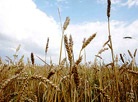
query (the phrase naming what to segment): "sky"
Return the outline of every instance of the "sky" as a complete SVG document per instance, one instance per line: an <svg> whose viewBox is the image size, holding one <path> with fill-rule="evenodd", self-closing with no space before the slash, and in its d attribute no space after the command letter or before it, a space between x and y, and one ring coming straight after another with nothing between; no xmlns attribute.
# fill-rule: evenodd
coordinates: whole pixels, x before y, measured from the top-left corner
<svg viewBox="0 0 138 102"><path fill-rule="evenodd" d="M50 40L49 45L47 56L47 63L50 63L51 59L53 63L57 64L59 59L61 37L62 33L60 24L60 20L58 12L58 7L60 11L61 21L63 25L66 17L70 17L70 23L65 33L69 37L70 33L72 35L74 44L74 55L75 59L77 59L81 48L83 39L86 38L86 39L93 34L96 33L96 36L92 42L85 48L86 54L86 59L89 63L89 61L94 62L95 56L99 51L99 50L103 48L103 44L108 40L107 15L106 17L107 1L105 0L0 0L0 55L3 60L7 58L4 56L8 56L13 59L13 55L14 55L19 44L22 46L17 54L19 58L23 55L25 55L25 60L30 57L30 53L32 52L43 59L45 58L45 47L48 36ZM111 0L112 4L110 21L111 34L113 42L114 55L119 57L119 54L123 54L125 61L132 60L129 56L127 51L129 50L133 53L138 47L138 0ZM102 60L98 59L98 61L103 61L106 63L111 63L111 54L109 49L101 54ZM134 39L122 39L126 36L130 36ZM37 58L35 58L37 64L43 63ZM62 58L64 58L64 52L64 48L63 51ZM138 63L138 54L136 57ZM109 46L104 46L107 47Z"/></svg>

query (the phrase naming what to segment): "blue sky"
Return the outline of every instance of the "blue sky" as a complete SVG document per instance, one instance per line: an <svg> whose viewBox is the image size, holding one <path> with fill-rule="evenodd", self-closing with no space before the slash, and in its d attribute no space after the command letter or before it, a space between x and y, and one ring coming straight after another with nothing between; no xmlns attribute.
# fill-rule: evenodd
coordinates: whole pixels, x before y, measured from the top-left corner
<svg viewBox="0 0 138 102"><path fill-rule="evenodd" d="M4 61L7 58L4 56L8 56L12 58L18 45L21 44L21 48L19 52L18 51L19 56L25 55L25 59L30 56L31 51L36 55L41 56L39 57L44 58L44 53L46 41L48 36L50 39L49 48L47 58L48 64L50 59L52 59L53 63L58 63L60 46L61 35L60 22L58 12L58 8L60 9L62 24L63 24L67 16L69 16L71 20L69 25L65 33L67 36L72 35L74 43L74 51L75 59L79 58L78 57L79 51L81 47L83 39L88 37L96 32L98 33L95 38L91 43L91 44L87 46L86 51L86 57L87 61L94 62L95 56L103 47L104 42L106 42L108 38L107 19L106 14L107 4L107 0L0 0L0 55ZM111 31L115 56L119 57L119 53L126 54L125 60L131 59L126 51L129 50L133 53L137 49L138 41L138 0L112 0L111 19ZM104 62L109 63L111 60L111 55L109 50L104 52L104 53L100 55L103 59ZM125 36L130 36L135 39L128 39L126 40L122 38ZM64 50L62 58L64 58ZM37 62L41 62L37 59L36 57ZM109 46L105 46L106 48ZM138 59L138 57L135 58Z"/></svg>
<svg viewBox="0 0 138 102"><path fill-rule="evenodd" d="M106 0L71 0L56 0L58 1L54 0L34 0L38 8L50 16L54 17L54 18L58 23L59 19L57 11L57 8L60 8L61 12L62 18L66 18L64 17L69 16L71 18L71 22L74 23L88 22L93 21L105 21L107 20L106 15L106 9L107 7ZM135 13L138 11L138 7L137 4L135 4L131 5L125 3L129 2L126 0L112 0L114 1L112 5L111 19L115 20L126 21L131 22L137 19L138 18L138 14ZM128 0L134 2L136 1L136 3L138 2L137 0ZM134 15L136 16L131 16Z"/></svg>

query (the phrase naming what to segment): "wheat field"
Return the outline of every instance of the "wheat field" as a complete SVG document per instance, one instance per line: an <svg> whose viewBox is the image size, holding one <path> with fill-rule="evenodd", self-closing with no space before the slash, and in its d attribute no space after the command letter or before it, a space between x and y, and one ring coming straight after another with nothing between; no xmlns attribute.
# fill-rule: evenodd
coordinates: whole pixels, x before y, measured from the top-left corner
<svg viewBox="0 0 138 102"><path fill-rule="evenodd" d="M68 37L64 32L69 25L70 19L71 18L67 17L62 28L62 34L60 51L59 62L56 66L51 63L47 64L46 60L46 56L48 51L49 43L49 37L47 40L45 51L45 58L44 60L38 56L31 52L27 63L24 62L24 55L18 60L14 60L18 58L17 52L20 50L20 44L17 48L13 60L7 56L7 64L0 58L0 102L138 102L138 69L135 60L137 52L137 48L134 53L128 50L128 53L130 57L130 61L125 60L122 54L115 56L114 51L112 44L110 29L110 17L111 1L107 0L107 8L108 30L109 34L108 39L103 45L103 47L95 56L95 60L92 64L92 62L81 63L85 55L81 52L85 50L85 48L96 38L96 33L94 33L88 38L84 40L77 60L74 60L73 45L74 44L73 39L71 35ZM100 54L107 50L111 50L112 62L110 63L100 63L96 60L102 59ZM35 64L35 58L37 58L45 64L39 65ZM64 46L65 48L66 58L62 59L62 50ZM122 64L120 66L120 60ZM59 16L60 18L60 11Z"/></svg>

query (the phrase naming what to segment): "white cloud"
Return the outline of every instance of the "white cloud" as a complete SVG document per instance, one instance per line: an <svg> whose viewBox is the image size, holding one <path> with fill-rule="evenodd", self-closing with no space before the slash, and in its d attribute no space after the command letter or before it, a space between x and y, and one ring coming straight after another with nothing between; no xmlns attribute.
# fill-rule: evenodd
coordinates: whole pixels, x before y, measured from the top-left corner
<svg viewBox="0 0 138 102"><path fill-rule="evenodd" d="M97 32L97 36L95 38L91 43L86 49L87 59L89 61L93 61L95 57L95 56L102 47L105 41L106 42L108 38L108 35L107 22L88 22L90 23L86 23L78 25L70 25L68 29L67 34L69 34L71 33L74 39L74 49L76 56L75 55L76 59L79 53L79 49L81 49L83 38L85 37L87 38L94 33ZM128 22L112 21L111 22L111 33L113 42L113 46L115 54L126 53L127 55L127 50L129 50L133 52L137 47L138 41L137 41L133 39L131 40L127 39L123 39L123 37L127 36L131 36L137 39L138 39L137 32L138 25L138 21L134 21L133 23L129 24L126 23ZM102 53L103 60L104 58L106 62L109 62L111 59L110 51L106 51L103 55Z"/></svg>
<svg viewBox="0 0 138 102"><path fill-rule="evenodd" d="M0 56L4 56L9 55L14 53L13 49L14 49L19 45L17 44L21 44L21 54L24 54L30 56L29 54L32 52L44 58L44 54L45 44L48 36L49 38L50 36L50 42L48 55L48 59L52 58L53 62L58 63L59 54L60 42L60 38L61 32L59 31L60 29L57 23L53 18L48 16L43 12L38 9L32 0L0 0L0 48L1 46L0 53L1 51ZM87 56L87 60L93 61L95 56L102 47L103 43L107 41L108 37L107 22L89 22L85 23L79 24L74 25L70 24L66 32L64 33L68 34L72 34L74 41L74 52L75 58L77 58L82 44L83 38L87 38L92 34L96 32L97 32L97 36L96 37L86 49ZM137 40L137 36L138 20L131 23L132 24L127 24L127 22L113 21L111 23L111 32L113 40L113 44L114 50L117 54L126 52L128 49L132 51L136 48L137 48L136 44L137 46L138 41L134 40L124 40L123 37L126 36L131 36L136 38ZM102 56L105 60L106 61L110 60L110 52L106 51Z"/></svg>
<svg viewBox="0 0 138 102"><path fill-rule="evenodd" d="M122 5L130 7L134 6L138 6L138 0L128 0L128 1L122 4Z"/></svg>
<svg viewBox="0 0 138 102"><path fill-rule="evenodd" d="M49 52L52 54L56 53L57 55L58 51L60 42L59 43L60 35L60 31L59 31L57 22L51 17L48 16L43 12L38 9L35 4L32 0L0 0L0 36L3 36L3 38L15 39L10 41L6 40L12 44L5 44L8 46L1 46L5 49L11 47L11 48L15 48L20 42L22 46L22 47L26 48L24 50L28 53L30 53L30 50L26 50L29 48L26 47L31 47L28 49L31 49L32 47L32 52L34 51L38 52L39 51L38 47L39 48L42 50L46 49L45 48L45 44L48 36L50 39L50 43L49 48L53 52ZM6 43L4 40L1 43L1 44ZM52 58L55 58L52 56L51 54ZM43 52L45 51L40 51ZM41 55L42 57L42 52ZM0 56L2 56L1 54Z"/></svg>
<svg viewBox="0 0 138 102"><path fill-rule="evenodd" d="M134 6L138 6L138 0L111 0L111 3L114 4L122 6L126 6L130 7ZM98 3L107 3L107 0L97 0Z"/></svg>

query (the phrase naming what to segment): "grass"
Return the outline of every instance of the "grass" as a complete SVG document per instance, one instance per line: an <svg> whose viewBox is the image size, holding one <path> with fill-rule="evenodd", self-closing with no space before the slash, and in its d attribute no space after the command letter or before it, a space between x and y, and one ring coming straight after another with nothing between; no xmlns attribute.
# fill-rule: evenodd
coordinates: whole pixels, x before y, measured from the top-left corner
<svg viewBox="0 0 138 102"><path fill-rule="evenodd" d="M48 38L45 51L45 61L38 56L37 57L45 64L41 66L35 65L35 54L31 53L31 60L28 59L28 63L23 63L24 55L17 61L18 56L17 53L20 49L20 45L18 46L14 55L14 59L13 60L6 55L8 63L4 63L0 57L0 102L138 102L138 69L136 65L135 61L137 50L137 48L133 54L128 49L128 53L131 59L128 61L123 58L122 54L118 57L120 58L114 57L112 42L110 31L110 8L111 4L110 0L108 0L107 10L108 26L109 33L108 40L103 44L103 48L98 52L95 58L95 62L93 63L86 62L85 64L81 63L86 54L85 49L92 41L96 37L96 33L92 34L89 38L84 40L77 60L74 62L73 45L73 40L72 36L68 37L64 32L69 24L70 20L68 16L62 28L62 35L60 53L59 60L59 64L57 65L50 64L50 65L46 63L46 57L48 50L49 37ZM97 58L101 58L100 54L109 49L111 50L112 62L108 64L102 63L97 63ZM62 45L63 43L67 54L67 58L61 59L62 53ZM122 65L118 64L120 63L118 59L120 59ZM108 48L104 47L108 44ZM84 49L84 54L81 53ZM60 16L60 11L59 14Z"/></svg>

